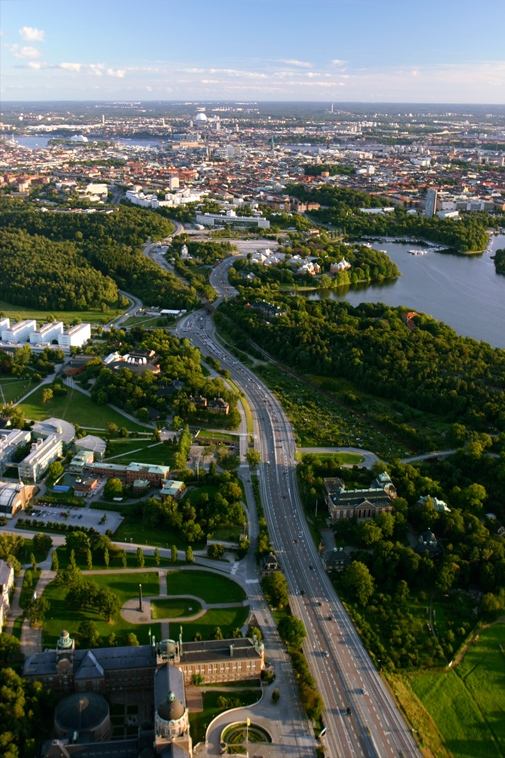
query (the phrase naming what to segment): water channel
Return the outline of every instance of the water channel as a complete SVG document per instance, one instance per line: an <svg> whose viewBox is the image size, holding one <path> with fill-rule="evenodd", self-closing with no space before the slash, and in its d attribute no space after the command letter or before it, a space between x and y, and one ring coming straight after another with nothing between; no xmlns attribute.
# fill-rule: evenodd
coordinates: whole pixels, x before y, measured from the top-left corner
<svg viewBox="0 0 505 758"><path fill-rule="evenodd" d="M303 293L310 299L331 298L337 300L347 300L353 307L363 302L382 302L391 306L407 306L410 310L422 311L448 324L459 334L488 342L495 347L505 348L505 276L496 274L492 256L495 249L505 248L505 234L492 236L487 252L477 256L461 256L429 252L424 255L412 255L407 252L411 249L421 249L418 243L403 243L386 241L372 242L374 248L386 251L402 272L399 279L371 285Z"/></svg>

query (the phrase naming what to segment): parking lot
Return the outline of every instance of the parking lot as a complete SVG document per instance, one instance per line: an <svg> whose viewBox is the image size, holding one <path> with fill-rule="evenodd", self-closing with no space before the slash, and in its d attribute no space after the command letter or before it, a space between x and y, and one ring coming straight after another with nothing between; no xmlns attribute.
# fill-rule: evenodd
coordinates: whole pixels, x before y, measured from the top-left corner
<svg viewBox="0 0 505 758"><path fill-rule="evenodd" d="M115 512L102 510L93 510L88 507L72 507L52 504L42 505L40 501L39 503L33 510L31 516L22 511L8 523L13 526L17 521L18 517L36 519L40 521L51 522L69 523L75 526L80 526L93 527L97 532L104 533L109 529L114 533L121 523L123 518L120 514ZM106 520L102 523L100 523L105 514Z"/></svg>

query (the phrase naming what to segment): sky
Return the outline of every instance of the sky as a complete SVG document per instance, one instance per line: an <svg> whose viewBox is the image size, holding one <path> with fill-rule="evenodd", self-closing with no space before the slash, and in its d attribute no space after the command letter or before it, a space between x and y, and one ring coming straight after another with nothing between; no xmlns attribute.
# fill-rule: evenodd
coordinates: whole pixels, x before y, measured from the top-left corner
<svg viewBox="0 0 505 758"><path fill-rule="evenodd" d="M82 0L0 0L0 96L4 101L107 100L191 100L452 103L505 104L505 0L251 0Z"/></svg>

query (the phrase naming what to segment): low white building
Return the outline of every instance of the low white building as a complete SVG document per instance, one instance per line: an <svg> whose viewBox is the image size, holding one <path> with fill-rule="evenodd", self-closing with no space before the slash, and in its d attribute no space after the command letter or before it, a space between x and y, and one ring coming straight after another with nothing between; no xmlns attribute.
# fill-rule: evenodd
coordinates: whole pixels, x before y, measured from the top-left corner
<svg viewBox="0 0 505 758"><path fill-rule="evenodd" d="M351 264L344 259L346 258L341 258L343 259L339 262L330 264L330 272L331 274L340 272L341 271L349 270L351 268Z"/></svg>
<svg viewBox="0 0 505 758"><path fill-rule="evenodd" d="M61 435L55 434L51 434L45 439L38 439L32 445L31 451L27 457L18 465L19 478L35 482L39 481L51 463L57 460L62 455L63 449L63 440Z"/></svg>
<svg viewBox="0 0 505 758"><path fill-rule="evenodd" d="M91 337L91 327L89 323L83 323L71 327L58 336L58 345L64 348L77 347L82 347Z"/></svg>
<svg viewBox="0 0 505 758"><path fill-rule="evenodd" d="M30 334L36 330L36 321L31 319L14 323L1 331L1 337L3 342L21 343L29 341Z"/></svg>
<svg viewBox="0 0 505 758"><path fill-rule="evenodd" d="M30 333L29 340L31 344L49 343L58 338L59 335L63 333L64 329L64 326L62 322L52 322L44 325Z"/></svg>
<svg viewBox="0 0 505 758"><path fill-rule="evenodd" d="M3 626L7 615L10 609L10 602L9 593L14 584L14 571L11 565L4 560L0 560L0 630Z"/></svg>
<svg viewBox="0 0 505 758"><path fill-rule="evenodd" d="M30 441L31 434L30 432L16 429L6 432L0 432L0 475L8 468L13 457L17 449Z"/></svg>
<svg viewBox="0 0 505 758"><path fill-rule="evenodd" d="M260 228L266 229L270 228L270 221L260 216L237 216L235 212L230 210L225 215L208 213L202 214L196 214L196 222L205 226L225 225L238 226L256 226Z"/></svg>
<svg viewBox="0 0 505 758"><path fill-rule="evenodd" d="M5 329L8 329L10 326L10 322L9 318L0 317L0 332Z"/></svg>

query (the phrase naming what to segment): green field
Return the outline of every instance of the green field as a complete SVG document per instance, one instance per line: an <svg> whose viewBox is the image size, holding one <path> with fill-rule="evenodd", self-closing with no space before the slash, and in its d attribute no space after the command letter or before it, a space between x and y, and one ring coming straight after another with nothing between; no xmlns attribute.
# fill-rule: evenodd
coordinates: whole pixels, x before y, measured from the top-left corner
<svg viewBox="0 0 505 758"><path fill-rule="evenodd" d="M361 454L343 452L327 453L310 453L297 451L295 455L296 460L302 460L305 455L310 455L320 461L334 460L339 466L356 465L364 462L365 458Z"/></svg>
<svg viewBox="0 0 505 758"><path fill-rule="evenodd" d="M125 309L110 309L103 311L99 308L80 311L53 311L34 309L19 305L13 305L0 300L0 310L5 316L15 320L34 319L46 323L51 313L57 321L63 321L65 325L70 325L74 320L79 319L83 322L88 322L93 324L100 323L106 323L122 313Z"/></svg>
<svg viewBox="0 0 505 758"><path fill-rule="evenodd" d="M15 380L0 379L0 405L4 403L7 404L15 402L28 392L31 387L31 381L26 379Z"/></svg>
<svg viewBox="0 0 505 758"><path fill-rule="evenodd" d="M246 599L246 593L239 584L224 576L215 573L202 570L181 571L167 572L167 591L169 595L194 595L211 604L225 602L240 602Z"/></svg>
<svg viewBox="0 0 505 758"><path fill-rule="evenodd" d="M235 628L241 628L246 623L249 616L249 606L241 607L236 608L216 609L210 609L200 618L192 622L184 622L182 626L183 632L183 641L191 641L196 633L200 633L204 640L211 639L216 626L220 628L223 634L224 638L230 638Z"/></svg>
<svg viewBox="0 0 505 758"><path fill-rule="evenodd" d="M198 601L190 598L182 598L170 599L159 599L151 601L151 615L153 619L170 619L186 617L192 617L201 611L202 607Z"/></svg>
<svg viewBox="0 0 505 758"><path fill-rule="evenodd" d="M179 529L173 529L147 526L141 522L135 514L135 509L133 504L128 504L117 508L115 503L109 505L101 501L97 507L105 509L109 507L113 510L119 510L124 517L124 520L114 534L114 539L120 542L127 542L131 541L138 544L144 544L161 548L171 548L172 545L176 545L178 549L185 550L187 546L186 542ZM192 544L193 549L200 549L204 547L204 542Z"/></svg>
<svg viewBox="0 0 505 758"><path fill-rule="evenodd" d="M19 406L27 419L36 420L44 419L52 416L66 420L71 423L90 428L104 429L109 422L115 423L120 427L125 427L130 431L146 431L141 426L131 421L111 408L107 405L98 405L89 397L76 390L69 389L68 393L63 397L54 397L44 405L42 401L43 388L41 387Z"/></svg>
<svg viewBox="0 0 505 758"><path fill-rule="evenodd" d="M112 456L116 462L123 464L127 464L131 462L146 463L150 463L154 465L173 465L175 450L173 446L169 446L162 443L153 443L152 439L144 442L131 443L131 450L125 450L115 439L109 443L111 448L111 454L105 460L109 462Z"/></svg>
<svg viewBox="0 0 505 758"><path fill-rule="evenodd" d="M455 669L437 673L420 673L413 678L412 688L432 717L454 758L471 758L503 756L505 752L505 690L503 686L505 675L505 623L491 626L480 634L477 644L471 646L463 660Z"/></svg>
<svg viewBox="0 0 505 758"><path fill-rule="evenodd" d="M92 570L104 570L115 571L122 570L122 560L120 552L116 554L114 550L109 552L109 567L104 564L102 551L93 553ZM66 568L69 564L69 558L67 550L65 546L61 546L57 550L60 569ZM157 568L152 549L144 551L145 568ZM138 568L138 565L136 552L126 552L127 568ZM75 559L76 565L83 571L88 571L87 566L86 557L81 554L76 554ZM173 565L170 558L160 557L160 567L167 567Z"/></svg>
<svg viewBox="0 0 505 758"><path fill-rule="evenodd" d="M43 637L43 647L54 648L59 637L62 629L67 629L72 637L76 633L80 622L84 620L92 620L96 623L102 638L102 645L107 646L107 639L111 633L115 633L121 645L126 634L132 632L136 634L141 644L148 644L148 628L144 625L134 625L127 622L119 615L114 623L105 622L96 612L88 609L78 610L69 607L65 599L68 590L51 582L44 592L44 597L50 602L50 608L44 624ZM128 599L138 596L138 583L142 584L144 596L159 596L159 581L157 572L148 572L131 574L121 573L87 576L101 587L108 587L118 595L122 606ZM161 639L161 628L159 624L154 623L150 625L152 634L155 634L157 639Z"/></svg>

